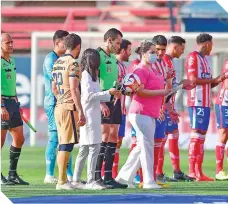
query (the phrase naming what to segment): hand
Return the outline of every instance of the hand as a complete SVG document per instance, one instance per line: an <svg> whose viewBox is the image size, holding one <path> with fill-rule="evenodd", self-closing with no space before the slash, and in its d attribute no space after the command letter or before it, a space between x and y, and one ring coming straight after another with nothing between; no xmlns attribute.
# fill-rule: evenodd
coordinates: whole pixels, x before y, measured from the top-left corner
<svg viewBox="0 0 228 204"><path fill-rule="evenodd" d="M110 111L107 105L103 103L99 106L101 107L101 111L104 117L108 117L110 115Z"/></svg>
<svg viewBox="0 0 228 204"><path fill-rule="evenodd" d="M9 120L9 114L5 107L1 107L1 120L5 121Z"/></svg>
<svg viewBox="0 0 228 204"><path fill-rule="evenodd" d="M181 81L181 84L183 84L183 89L190 90L196 87L196 83L194 81L187 79L185 79Z"/></svg>
<svg viewBox="0 0 228 204"><path fill-rule="evenodd" d="M109 89L109 94L111 95L115 95L115 96L120 98L121 96L121 91L114 88L110 88L112 89Z"/></svg>
<svg viewBox="0 0 228 204"><path fill-rule="evenodd" d="M175 123L179 123L179 119L180 115L174 110L173 110L169 112L168 112L170 119Z"/></svg>
<svg viewBox="0 0 228 204"><path fill-rule="evenodd" d="M163 92L163 96L166 96L172 93L173 90L171 89L164 89Z"/></svg>
<svg viewBox="0 0 228 204"><path fill-rule="evenodd" d="M166 74L166 79L170 79L175 77L176 71L173 69L168 69L167 74L166 72L167 76Z"/></svg>
<svg viewBox="0 0 228 204"><path fill-rule="evenodd" d="M228 73L225 73L219 76L214 79L214 83L219 83L223 81L228 78Z"/></svg>
<svg viewBox="0 0 228 204"><path fill-rule="evenodd" d="M79 119L78 124L80 126L84 126L86 123L86 119L83 112L81 110L78 115Z"/></svg>

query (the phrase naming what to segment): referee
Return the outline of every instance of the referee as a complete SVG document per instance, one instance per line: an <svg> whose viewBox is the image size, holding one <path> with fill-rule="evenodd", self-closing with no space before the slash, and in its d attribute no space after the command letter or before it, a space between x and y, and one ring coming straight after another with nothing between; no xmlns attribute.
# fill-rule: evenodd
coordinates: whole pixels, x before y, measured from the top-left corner
<svg viewBox="0 0 228 204"><path fill-rule="evenodd" d="M15 59L10 56L13 51L13 41L11 36L7 33L2 33L1 38L1 48L2 52L1 53L1 148L3 147L8 129L13 139L12 144L9 151L10 163L8 176L8 180L1 174L1 185L12 185L16 184L23 185L29 185L29 183L24 181L18 176L17 171L17 166L19 158L21 153L21 149L24 142L23 126L23 122L21 117L21 113L20 104L18 101L16 94L16 70Z"/></svg>

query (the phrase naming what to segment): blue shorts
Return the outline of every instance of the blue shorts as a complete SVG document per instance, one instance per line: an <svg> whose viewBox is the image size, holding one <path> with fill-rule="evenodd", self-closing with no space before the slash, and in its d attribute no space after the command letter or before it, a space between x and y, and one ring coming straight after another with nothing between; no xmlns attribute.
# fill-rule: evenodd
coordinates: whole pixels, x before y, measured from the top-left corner
<svg viewBox="0 0 228 204"><path fill-rule="evenodd" d="M228 106L223 106L216 104L215 107L216 116L217 120L217 128L228 128Z"/></svg>
<svg viewBox="0 0 228 204"><path fill-rule="evenodd" d="M192 106L194 107L188 107L189 116L190 118L191 128L195 130L207 131L208 129L210 118L210 108L208 107L196 106Z"/></svg>
<svg viewBox="0 0 228 204"><path fill-rule="evenodd" d="M46 106L44 107L48 120L48 131L57 131L57 129L55 121L54 113L55 107L53 106Z"/></svg>
<svg viewBox="0 0 228 204"><path fill-rule="evenodd" d="M165 133L167 134L171 133L175 130L178 130L178 123L174 123L169 116L167 112L166 113L166 121L165 119L166 124Z"/></svg>
<svg viewBox="0 0 228 204"><path fill-rule="evenodd" d="M122 115L122 123L120 124L118 136L123 137L125 136L125 132L126 122L126 115Z"/></svg>
<svg viewBox="0 0 228 204"><path fill-rule="evenodd" d="M160 122L157 118L155 122L156 122L156 125L154 138L157 139L161 139L165 138L166 123L166 120Z"/></svg>

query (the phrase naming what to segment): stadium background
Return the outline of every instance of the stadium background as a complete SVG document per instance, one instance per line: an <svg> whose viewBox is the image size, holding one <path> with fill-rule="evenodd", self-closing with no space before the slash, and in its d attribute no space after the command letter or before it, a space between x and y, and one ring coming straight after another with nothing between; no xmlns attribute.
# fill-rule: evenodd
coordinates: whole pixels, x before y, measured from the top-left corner
<svg viewBox="0 0 228 204"><path fill-rule="evenodd" d="M30 114L31 76L31 40L32 32L53 32L59 29L63 29L76 32L86 32L95 35L98 33L103 33L112 27L120 29L124 34L129 32L138 35L147 33L150 40L155 32L165 35L170 32L174 35L180 32L184 33L193 32L197 33L204 32L208 32L212 34L215 39L220 37L220 32L228 35L228 14L214 1L187 1L183 2L177 1L173 2L163 1L96 1L58 1L54 2L48 1L2 1L2 18L1 31L11 33L14 39L14 55L16 59L18 75L17 76L17 92L22 106L28 118ZM36 127L38 131L36 134L36 145L42 146L46 144L47 140L47 120L43 108L44 89L42 71L42 65L44 57L52 48L52 44L50 36L45 39L39 40L36 48L37 52L37 74L36 83L37 85L36 98L38 110ZM190 125L186 105L186 92L182 91L177 95L177 109L181 115L180 130L180 148L186 148L188 144ZM223 62L228 58L228 36L227 39L219 40L214 49L210 58L214 77L220 74ZM213 111L212 111L208 136L205 145L207 149L214 149L215 145L217 132L216 127L216 119ZM179 80L185 77L184 68L184 61L187 53L194 50L195 46L195 41L187 42L186 51L181 59L175 61L178 72L178 76ZM85 48L91 47L95 48L99 45L102 45L102 38L84 38L82 34L83 48L81 54ZM139 39L132 39L133 45L131 60L135 58L134 49L139 44ZM28 127L25 124L26 145L30 144L30 135ZM214 101L217 93L217 89L213 89L212 98L212 109L214 106ZM10 143L12 137L7 137L7 142ZM125 140L124 146L129 144L129 140Z"/></svg>

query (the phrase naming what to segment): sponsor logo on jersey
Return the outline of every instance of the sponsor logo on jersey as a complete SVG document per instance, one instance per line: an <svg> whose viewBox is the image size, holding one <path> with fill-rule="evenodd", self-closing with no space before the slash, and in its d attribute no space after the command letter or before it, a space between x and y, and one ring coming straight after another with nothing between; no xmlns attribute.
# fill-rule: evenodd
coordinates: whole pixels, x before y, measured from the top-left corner
<svg viewBox="0 0 228 204"><path fill-rule="evenodd" d="M192 66L194 63L194 58L192 57L190 57L188 63L189 66Z"/></svg>
<svg viewBox="0 0 228 204"><path fill-rule="evenodd" d="M204 79L210 79L211 78L211 74L209 73L202 72L201 74L201 78Z"/></svg>

